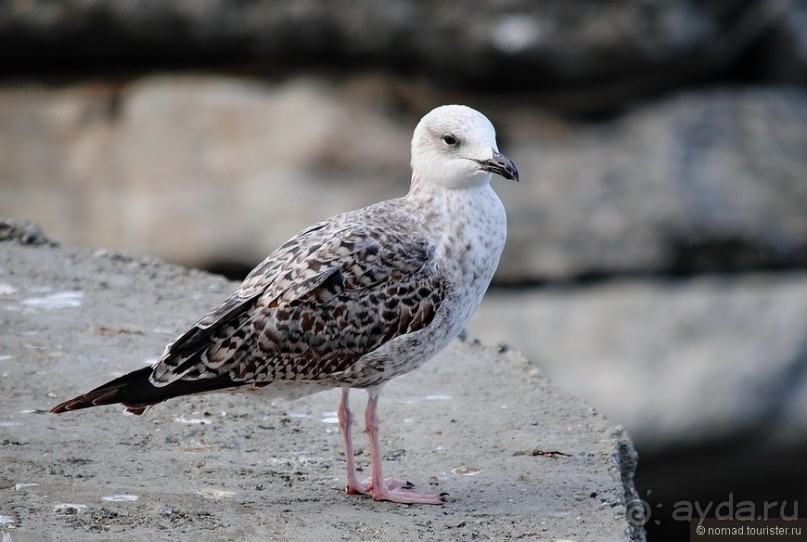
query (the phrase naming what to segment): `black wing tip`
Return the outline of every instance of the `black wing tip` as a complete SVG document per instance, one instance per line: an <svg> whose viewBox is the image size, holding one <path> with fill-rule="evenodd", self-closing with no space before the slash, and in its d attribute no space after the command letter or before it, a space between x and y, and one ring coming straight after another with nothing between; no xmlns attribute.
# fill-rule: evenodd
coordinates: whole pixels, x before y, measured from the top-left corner
<svg viewBox="0 0 807 542"><path fill-rule="evenodd" d="M99 394L92 392L87 394L81 395L55 406L49 410L50 413L57 414L99 406L110 405L122 403L127 412L138 415L142 414L150 405L132 405L124 403L118 389L112 390L104 390Z"/></svg>
<svg viewBox="0 0 807 542"><path fill-rule="evenodd" d="M88 404L83 400L83 396L80 396L55 406L49 410L50 413L55 414L59 414L70 411L85 408L87 408L94 405Z"/></svg>
<svg viewBox="0 0 807 542"><path fill-rule="evenodd" d="M140 414L146 409L148 405L137 404L137 401L133 401L131 396L133 391L142 389L143 384L151 385L148 378L152 371L151 367L145 367L108 382L91 391L57 405L50 409L50 413L56 414L98 406L109 405L123 403L127 410L133 413Z"/></svg>
<svg viewBox="0 0 807 542"><path fill-rule="evenodd" d="M214 378L194 380L179 380L162 387L154 386L149 379L152 372L152 367L145 367L106 383L91 391L64 402L50 409L51 413L56 414L98 406L117 404L122 404L128 413L136 415L142 415L149 407L175 397L186 395L229 389L247 384L243 382L234 382L227 373Z"/></svg>

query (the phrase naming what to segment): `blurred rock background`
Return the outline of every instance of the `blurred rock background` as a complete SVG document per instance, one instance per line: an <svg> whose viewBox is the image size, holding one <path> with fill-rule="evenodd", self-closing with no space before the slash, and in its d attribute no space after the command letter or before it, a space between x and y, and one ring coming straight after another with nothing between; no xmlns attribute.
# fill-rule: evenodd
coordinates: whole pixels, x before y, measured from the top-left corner
<svg viewBox="0 0 807 542"><path fill-rule="evenodd" d="M458 3L396 0L318 1L0 0L0 216L33 220L62 243L145 254L238 277L301 228L325 216L405 193L408 185L408 146L412 129L421 115L440 103L464 103L482 110L497 126L500 148L520 165L522 182L496 184L509 213L510 237L494 287L470 329L471 335L519 347L554 380L628 428L641 455L637 483L650 514L647 524L650 540L679 540L688 526L669 517L677 502L771 501L807 504L807 186L807 0L754 0L473 1Z"/></svg>

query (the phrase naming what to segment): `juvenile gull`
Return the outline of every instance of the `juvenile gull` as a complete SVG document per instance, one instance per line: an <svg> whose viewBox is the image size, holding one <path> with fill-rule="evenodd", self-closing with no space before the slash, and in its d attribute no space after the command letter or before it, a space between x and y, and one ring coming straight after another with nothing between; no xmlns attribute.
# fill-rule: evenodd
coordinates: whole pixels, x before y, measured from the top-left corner
<svg viewBox="0 0 807 542"><path fill-rule="evenodd" d="M411 151L412 181L408 195L333 217L300 232L258 264L235 293L171 343L153 366L131 372L51 409L55 413L121 402L129 413L142 414L148 407L177 396L218 390L261 389L269 397L296 398L338 386L342 392L337 414L345 448L348 494L366 494L374 499L405 503L442 504L444 496L415 493L411 483L383 478L377 407L380 391L388 380L419 367L455 338L478 307L496 269L506 238L505 210L489 184L493 174L518 181L516 165L498 151L493 126L483 114L465 106L451 105L434 108L415 127ZM364 388L369 396L365 413L366 430L370 444L372 471L370 479L362 483L357 476L352 443L349 389Z"/></svg>

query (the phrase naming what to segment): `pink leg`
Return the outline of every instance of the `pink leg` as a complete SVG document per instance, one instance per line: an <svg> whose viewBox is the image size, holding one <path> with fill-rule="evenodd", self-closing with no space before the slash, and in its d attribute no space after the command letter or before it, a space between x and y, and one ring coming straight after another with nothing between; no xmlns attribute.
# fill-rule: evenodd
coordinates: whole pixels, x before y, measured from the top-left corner
<svg viewBox="0 0 807 542"><path fill-rule="evenodd" d="M347 481L345 490L347 494L359 494L372 495L371 484L371 477L363 482L359 482L355 463L352 440L352 430L353 416L349 406L349 388L343 388L342 395L337 412L340 428L343 438L346 460ZM388 489L405 488L410 489L413 487L409 482L405 482L389 479L385 481Z"/></svg>
<svg viewBox="0 0 807 542"><path fill-rule="evenodd" d="M365 413L366 431L368 435L371 450L372 474L366 493L371 495L375 501L388 501L400 503L415 504L415 503L440 505L445 502L444 495L437 495L419 494L412 491L413 486L408 482L393 480L384 480L382 469L382 457L380 449L379 428L379 421L377 413L378 391L368 391L369 397Z"/></svg>
<svg viewBox="0 0 807 542"><path fill-rule="evenodd" d="M340 428L343 438L346 462L347 477L346 490L347 494L367 494L369 483L361 483L358 479L354 457L352 441L352 428L353 418L349 406L349 388L343 388L337 414Z"/></svg>

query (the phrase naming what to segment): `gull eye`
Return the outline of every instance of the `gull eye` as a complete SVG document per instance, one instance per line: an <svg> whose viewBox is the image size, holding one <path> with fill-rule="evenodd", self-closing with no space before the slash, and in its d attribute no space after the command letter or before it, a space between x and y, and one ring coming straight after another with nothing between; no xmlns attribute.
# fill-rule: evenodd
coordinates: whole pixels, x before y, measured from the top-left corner
<svg viewBox="0 0 807 542"><path fill-rule="evenodd" d="M458 145L458 139L454 136L450 134L447 134L442 137L444 143L450 146L454 146Z"/></svg>

